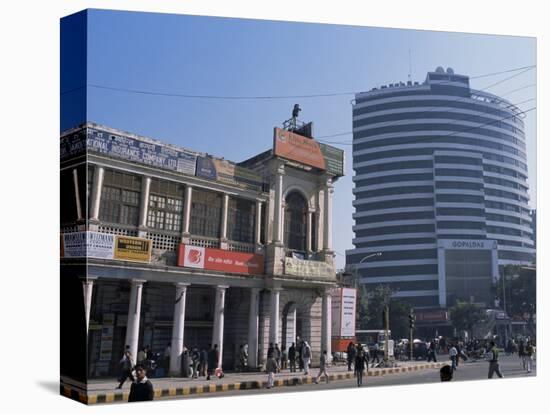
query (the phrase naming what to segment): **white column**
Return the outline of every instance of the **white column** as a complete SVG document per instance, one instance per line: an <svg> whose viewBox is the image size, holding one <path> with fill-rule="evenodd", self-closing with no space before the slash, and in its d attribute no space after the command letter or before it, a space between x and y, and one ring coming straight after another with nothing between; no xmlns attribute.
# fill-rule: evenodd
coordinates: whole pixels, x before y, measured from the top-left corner
<svg viewBox="0 0 550 414"><path fill-rule="evenodd" d="M258 247L261 243L261 222L262 218L261 211L262 203L259 199L256 202L256 207L255 228L255 242Z"/></svg>
<svg viewBox="0 0 550 414"><path fill-rule="evenodd" d="M127 327L125 341L125 345L129 345L132 355L134 365L136 361L138 349L139 331L140 322L141 304L143 285L146 281L134 279L130 281L131 285L130 298L127 322Z"/></svg>
<svg viewBox="0 0 550 414"><path fill-rule="evenodd" d="M249 311L248 334L248 366L255 369L258 365L258 348L259 326L259 298L260 288L251 288L250 293L250 306Z"/></svg>
<svg viewBox="0 0 550 414"><path fill-rule="evenodd" d="M170 362L169 371L170 375L177 375L181 374L181 356L183 352L184 340L185 311L186 301L186 291L189 284L181 283L175 283L176 287L173 324L171 345Z"/></svg>
<svg viewBox="0 0 550 414"><path fill-rule="evenodd" d="M212 341L212 345L217 344L219 353L218 367L221 367L222 363L223 351L224 319L224 313L225 293L228 286L216 286L215 299L214 322Z"/></svg>
<svg viewBox="0 0 550 414"><path fill-rule="evenodd" d="M191 217L192 197L192 193L193 187L187 184L185 188L184 207L184 213L182 231L182 237L185 237L189 235L190 221Z"/></svg>
<svg viewBox="0 0 550 414"><path fill-rule="evenodd" d="M83 289L84 305L85 311L86 331L88 334L91 307L93 288L93 283L96 278L83 278L82 281Z"/></svg>
<svg viewBox="0 0 550 414"><path fill-rule="evenodd" d="M77 215L77 220L82 220L83 218L79 192L78 173L77 169L76 168L72 170L73 176L73 180L74 186L75 196Z"/></svg>
<svg viewBox="0 0 550 414"><path fill-rule="evenodd" d="M307 216L307 220L306 247L307 252L312 252L312 217L313 213L312 212L308 210Z"/></svg>
<svg viewBox="0 0 550 414"><path fill-rule="evenodd" d="M228 208L229 198L228 194L224 194L223 197L223 201L222 220L221 237L222 241L227 239L227 235L228 213Z"/></svg>
<svg viewBox="0 0 550 414"><path fill-rule="evenodd" d="M275 179L275 194L274 217L274 242L280 244L282 243L282 208L283 186L283 180L284 168L278 168Z"/></svg>
<svg viewBox="0 0 550 414"><path fill-rule="evenodd" d="M140 207L139 226L142 227L147 227L147 219L149 203L149 198L151 179L150 177L146 177L144 176L142 180L141 193Z"/></svg>
<svg viewBox="0 0 550 414"><path fill-rule="evenodd" d="M331 359L331 342L332 338L331 331L331 320L332 308L330 292L328 289L324 291L322 298L322 322L321 353L325 350L327 351L327 358L329 362Z"/></svg>
<svg viewBox="0 0 550 414"><path fill-rule="evenodd" d="M93 184L91 198L91 206L90 219L98 221L99 219L99 212L100 208L101 196L102 189L104 176L104 168L96 165L94 173Z"/></svg>
<svg viewBox="0 0 550 414"><path fill-rule="evenodd" d="M281 288L271 288L270 315L269 342L274 344L279 342L278 338L279 328L279 299Z"/></svg>
<svg viewBox="0 0 550 414"><path fill-rule="evenodd" d="M324 207L324 235L323 240L324 246L324 250L331 251L332 249L332 204L333 188L332 184L328 178L327 183L325 188Z"/></svg>

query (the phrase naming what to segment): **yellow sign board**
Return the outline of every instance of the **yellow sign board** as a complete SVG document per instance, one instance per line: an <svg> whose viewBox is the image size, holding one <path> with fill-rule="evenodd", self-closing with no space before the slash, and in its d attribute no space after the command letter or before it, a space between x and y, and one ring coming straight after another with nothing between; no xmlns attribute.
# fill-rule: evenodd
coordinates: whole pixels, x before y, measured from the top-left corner
<svg viewBox="0 0 550 414"><path fill-rule="evenodd" d="M117 235L115 239L114 258L116 260L121 260L150 263L151 258L151 252L152 244L151 240L141 238Z"/></svg>

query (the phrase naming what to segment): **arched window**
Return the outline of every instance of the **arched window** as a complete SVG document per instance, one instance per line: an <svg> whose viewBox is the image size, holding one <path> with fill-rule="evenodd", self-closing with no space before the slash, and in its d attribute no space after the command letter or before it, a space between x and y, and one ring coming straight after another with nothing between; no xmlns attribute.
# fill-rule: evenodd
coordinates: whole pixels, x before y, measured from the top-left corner
<svg viewBox="0 0 550 414"><path fill-rule="evenodd" d="M308 207L307 202L303 196L295 191L289 194L286 198L286 202L284 216L284 244L287 249L302 251L306 251L307 218Z"/></svg>

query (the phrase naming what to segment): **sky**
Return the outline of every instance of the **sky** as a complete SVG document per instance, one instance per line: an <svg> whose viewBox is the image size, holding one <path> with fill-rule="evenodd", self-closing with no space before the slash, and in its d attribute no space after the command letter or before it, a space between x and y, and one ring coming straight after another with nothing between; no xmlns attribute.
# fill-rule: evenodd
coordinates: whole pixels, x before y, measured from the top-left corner
<svg viewBox="0 0 550 414"><path fill-rule="evenodd" d="M536 42L535 38L319 24L315 24L97 10L90 10L88 15L87 120L240 162L271 147L273 128L289 118L294 104L299 103L302 109L300 119L313 122L315 137L341 144L332 144L346 151L346 174L335 185L333 240L337 268L344 268L346 250L352 248L353 227L351 134L324 138L328 135L352 132L352 94L385 84L408 80L409 72L413 81L423 82L427 72L439 67L452 67L457 74L478 76L536 64ZM536 106L536 68L522 73L516 72L473 79L470 87L499 95L527 110ZM271 99L196 99L133 93L96 87L98 86L176 94L228 96L288 96L333 93L349 93L331 97ZM532 111L526 114L525 125L527 144L531 206L536 207L536 114ZM72 127L70 117L62 117L61 130ZM499 85L484 89L501 80Z"/></svg>

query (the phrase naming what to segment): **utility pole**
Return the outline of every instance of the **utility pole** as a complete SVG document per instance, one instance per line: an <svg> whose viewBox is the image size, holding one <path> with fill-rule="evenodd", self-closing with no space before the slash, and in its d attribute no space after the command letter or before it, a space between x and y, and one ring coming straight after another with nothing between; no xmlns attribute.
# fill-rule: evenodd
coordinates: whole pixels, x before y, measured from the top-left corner
<svg viewBox="0 0 550 414"><path fill-rule="evenodd" d="M411 308L409 316L410 339L409 345L410 347L410 359L412 362L413 358L413 334L415 326L415 320L414 309Z"/></svg>
<svg viewBox="0 0 550 414"><path fill-rule="evenodd" d="M387 364L389 356L389 305L387 302L384 306L384 319L385 325L384 334L385 338L384 355L384 366L387 366Z"/></svg>

